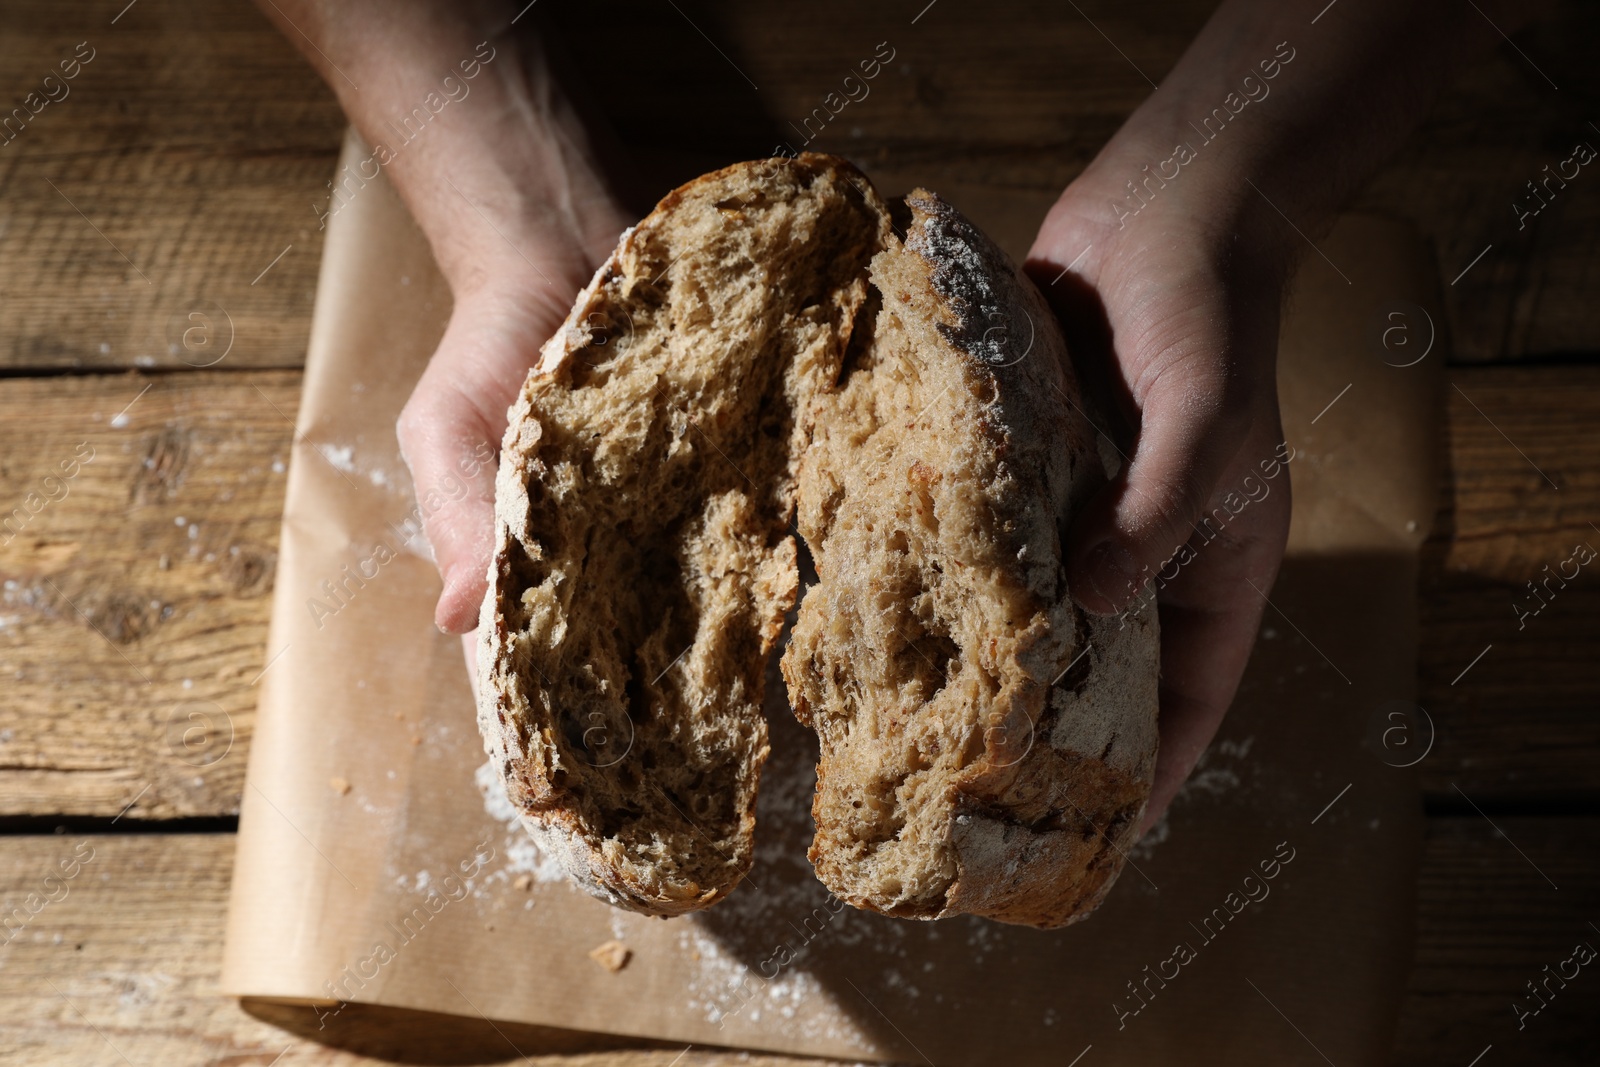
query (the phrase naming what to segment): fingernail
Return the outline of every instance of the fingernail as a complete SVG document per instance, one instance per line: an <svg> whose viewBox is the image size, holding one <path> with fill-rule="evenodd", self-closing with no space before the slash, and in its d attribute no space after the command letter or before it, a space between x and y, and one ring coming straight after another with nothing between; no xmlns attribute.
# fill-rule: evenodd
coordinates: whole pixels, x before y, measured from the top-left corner
<svg viewBox="0 0 1600 1067"><path fill-rule="evenodd" d="M456 632L446 622L440 622L440 615L446 603L454 599L456 592L464 577L462 566L456 565L448 570L443 576L443 587L439 598L436 604L435 625L443 633L452 634Z"/></svg>
<svg viewBox="0 0 1600 1067"><path fill-rule="evenodd" d="M1132 558L1119 544L1112 540L1107 540L1094 547L1086 554L1077 570L1080 577L1071 591L1074 600L1085 610L1098 615L1115 615L1119 605L1135 593L1135 569Z"/></svg>

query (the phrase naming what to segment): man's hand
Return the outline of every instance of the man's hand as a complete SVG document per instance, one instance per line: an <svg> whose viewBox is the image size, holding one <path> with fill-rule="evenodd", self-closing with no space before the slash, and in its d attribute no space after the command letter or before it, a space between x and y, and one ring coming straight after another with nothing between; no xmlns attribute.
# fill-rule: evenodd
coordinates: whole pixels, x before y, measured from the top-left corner
<svg viewBox="0 0 1600 1067"><path fill-rule="evenodd" d="M491 0L344 0L261 0L263 9L333 87L353 124L379 153L377 158L428 238L456 302L444 337L403 412L396 430L419 499L455 488L443 506L424 510L424 525L445 585L434 618L441 629L459 634L475 627L492 547L494 470L508 412L543 342L560 326L577 292L609 253L630 217L610 191L589 130L560 89L535 38L510 31L514 8ZM467 493L458 492L466 471Z"/></svg>
<svg viewBox="0 0 1600 1067"><path fill-rule="evenodd" d="M1070 189L1048 216L1030 256L1030 269L1067 326L1069 349L1105 398L1099 426L1124 452L1123 470L1074 521L1068 548L1068 584L1080 605L1096 614L1118 614L1158 596L1161 629L1160 750L1146 826L1160 816L1214 734L1245 666L1287 536L1290 498L1274 376L1283 258L1274 252L1238 255L1232 234L1178 217L1119 234L1103 225L1110 216L1106 199ZM1131 446L1118 425L1138 427Z"/></svg>
<svg viewBox="0 0 1600 1067"><path fill-rule="evenodd" d="M537 294L558 288L520 272L470 286L454 285L456 299L446 333L400 416L396 432L420 502L430 490L447 490L465 480L467 492L441 492L442 506L423 509L424 527L444 584L435 614L435 623L446 632L463 633L476 627L492 551L495 463L482 461L497 455L507 423L507 414L543 342L555 332L567 313L554 300L569 302L580 286L575 279L564 280L558 297L544 298Z"/></svg>
<svg viewBox="0 0 1600 1067"><path fill-rule="evenodd" d="M1339 5L1312 23L1302 8L1261 0L1227 0L1179 63L1050 211L1028 256L1028 269L1060 316L1075 363L1108 418L1102 428L1124 450L1124 468L1074 521L1067 547L1070 589L1085 610L1112 615L1155 593L1161 625L1160 748L1145 828L1161 816L1215 733L1239 683L1286 543L1291 502L1274 377L1280 301L1287 275L1344 201L1408 134L1458 63L1496 39L1490 16L1509 32L1526 18L1519 5L1485 3L1489 11L1429 0L1366 7Z"/></svg>

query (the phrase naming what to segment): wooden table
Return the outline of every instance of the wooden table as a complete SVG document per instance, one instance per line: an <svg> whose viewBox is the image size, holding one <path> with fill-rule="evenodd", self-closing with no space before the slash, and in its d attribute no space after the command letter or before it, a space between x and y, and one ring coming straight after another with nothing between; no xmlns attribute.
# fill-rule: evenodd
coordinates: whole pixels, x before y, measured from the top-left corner
<svg viewBox="0 0 1600 1067"><path fill-rule="evenodd" d="M320 250L317 215L344 124L330 93L253 9L240 3L17 1L0 40L0 107L22 102L63 59L91 54L65 96L31 117L0 151L0 507L0 649L0 888L10 940L0 947L0 1063L367 1063L373 1057L456 1064L507 1061L517 1048L564 1063L671 1064L681 1049L644 1049L463 1020L349 1010L337 1031L319 1031L307 1012L220 998L215 987L238 806L264 649L283 485ZM1436 247L1451 314L1446 493L1424 558L1421 690L1438 738L1422 767L1428 820L1414 962L1394 1062L1465 1065L1492 1044L1482 1065L1594 1063L1600 1054L1600 976L1584 972L1519 1031L1511 1004L1584 938L1600 945L1600 578L1586 570L1520 630L1513 606L1581 540L1600 546L1599 176L1580 177L1522 233L1509 206L1527 181L1582 139L1600 146L1599 10L1572 2L1468 71L1360 204L1412 218ZM580 66L602 50L633 77L592 83L598 102L657 183L689 177L709 162L764 154L881 40L897 51L867 100L850 106L819 143L860 159L891 192L921 181L944 191L1016 249L1054 196L1145 94L1205 18L1205 4L1083 4L1081 13L1030 0L980 5L963 0L895 2L865 15L843 0L758 12L720 1L556 9ZM734 1056L693 1050L680 1063L733 1062Z"/></svg>

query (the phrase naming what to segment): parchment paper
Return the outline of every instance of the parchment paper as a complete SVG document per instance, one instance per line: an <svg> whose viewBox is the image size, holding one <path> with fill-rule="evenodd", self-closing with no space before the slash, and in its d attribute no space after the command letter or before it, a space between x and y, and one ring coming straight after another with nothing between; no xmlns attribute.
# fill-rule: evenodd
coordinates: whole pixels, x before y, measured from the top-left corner
<svg viewBox="0 0 1600 1067"><path fill-rule="evenodd" d="M977 1064L1310 1063L1384 1063L1409 961L1420 809L1413 772L1399 766L1425 751L1426 725L1414 712L1415 555L1434 510L1437 375L1446 346L1421 319L1441 323L1431 258L1401 225L1352 217L1305 259L1283 331L1281 385L1296 504L1290 551L1239 698L1210 754L1163 824L1140 844L1106 905L1087 923L1048 934L968 918L926 924L870 916L832 905L805 862L814 742L783 707L781 680L768 686L773 756L762 785L756 865L747 884L707 914L664 921L619 912L571 887L514 824L487 782L460 645L430 624L439 583L417 531L418 505L394 441L393 421L443 328L451 302L420 235L383 179L368 184L329 224L286 504L269 647L241 822L222 985L232 994L313 1003L333 1027L342 1001L381 1004L582 1030L868 1060ZM612 939L626 944L628 963L615 974L588 954Z"/></svg>

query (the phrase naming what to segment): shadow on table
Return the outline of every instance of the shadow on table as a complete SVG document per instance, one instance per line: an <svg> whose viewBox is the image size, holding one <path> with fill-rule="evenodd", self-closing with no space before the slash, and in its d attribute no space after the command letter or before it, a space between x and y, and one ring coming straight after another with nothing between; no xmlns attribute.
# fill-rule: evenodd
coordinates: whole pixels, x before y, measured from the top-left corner
<svg viewBox="0 0 1600 1067"><path fill-rule="evenodd" d="M619 1050L681 1049L681 1044L462 1016L382 1006L348 1003L334 1016L326 1009L259 998L246 998L240 1004L247 1014L304 1040L374 1058L397 1062L444 1065L477 1064L517 1060L532 1056L577 1054Z"/></svg>

